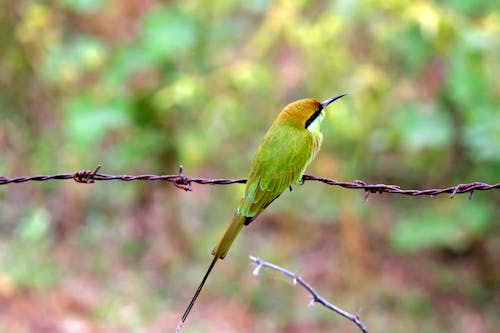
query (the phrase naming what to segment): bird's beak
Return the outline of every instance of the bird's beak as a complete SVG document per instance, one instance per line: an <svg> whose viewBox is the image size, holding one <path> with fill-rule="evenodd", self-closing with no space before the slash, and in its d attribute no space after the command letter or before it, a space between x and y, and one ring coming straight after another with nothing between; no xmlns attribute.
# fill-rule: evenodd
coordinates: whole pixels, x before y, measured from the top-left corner
<svg viewBox="0 0 500 333"><path fill-rule="evenodd" d="M321 103L322 107L325 108L330 104L336 100L341 98L347 95L348 94L343 94L336 96L326 100L322 102Z"/></svg>

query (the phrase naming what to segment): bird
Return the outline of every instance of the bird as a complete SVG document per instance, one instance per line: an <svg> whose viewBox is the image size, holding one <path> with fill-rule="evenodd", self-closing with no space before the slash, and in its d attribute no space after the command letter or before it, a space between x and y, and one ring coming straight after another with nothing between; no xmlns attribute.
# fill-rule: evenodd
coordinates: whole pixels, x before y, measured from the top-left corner
<svg viewBox="0 0 500 333"><path fill-rule="evenodd" d="M341 94L321 102L312 98L306 98L288 104L279 114L263 138L254 156L248 176L244 193L229 225L212 252L213 258L194 295L184 313L177 328L178 332L186 320L216 262L225 258L233 242L243 227L249 224L288 188L295 184L300 183L307 167L319 152L323 138L320 127L325 115L325 108L333 102L347 95Z"/></svg>

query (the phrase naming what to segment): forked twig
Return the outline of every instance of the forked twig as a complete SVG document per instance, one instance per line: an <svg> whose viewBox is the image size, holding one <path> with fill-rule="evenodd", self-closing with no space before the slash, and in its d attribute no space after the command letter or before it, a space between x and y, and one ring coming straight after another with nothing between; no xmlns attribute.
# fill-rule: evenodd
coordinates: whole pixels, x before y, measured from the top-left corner
<svg viewBox="0 0 500 333"><path fill-rule="evenodd" d="M297 283L307 290L312 297L311 304L318 303L355 323L362 331L364 333L369 333L366 327L358 315L354 315L334 305L327 301L315 291L313 287L304 280L298 275L283 268L274 264L264 261L258 257L250 256L250 258L256 265L253 271L253 275L257 275L262 267L266 267L279 272L292 278L293 285L296 285Z"/></svg>

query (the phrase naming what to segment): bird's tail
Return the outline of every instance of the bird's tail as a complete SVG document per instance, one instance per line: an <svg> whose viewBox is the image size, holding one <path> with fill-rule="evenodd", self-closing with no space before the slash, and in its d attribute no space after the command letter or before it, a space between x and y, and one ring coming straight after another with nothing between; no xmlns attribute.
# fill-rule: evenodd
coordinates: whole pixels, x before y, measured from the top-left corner
<svg viewBox="0 0 500 333"><path fill-rule="evenodd" d="M203 287L207 279L215 265L218 259L223 259L226 255L230 247L246 221L250 220L250 218L246 218L237 214L233 218L231 223L221 238L219 242L212 252L214 257L195 293L191 300L182 317L181 321L177 327L177 332L179 332L183 324L187 318Z"/></svg>
<svg viewBox="0 0 500 333"><path fill-rule="evenodd" d="M228 252L233 242L245 223L249 218L242 216L238 214L235 214L231 223L226 230L216 246L212 251L212 255L216 258L224 259Z"/></svg>
<svg viewBox="0 0 500 333"><path fill-rule="evenodd" d="M178 331L179 333L183 323L184 323L188 316L190 312L204 285L207 279L215 265L215 264L219 258L219 257L215 256L212 261L203 278L194 295L191 300L182 317L181 321L177 327L177 333Z"/></svg>

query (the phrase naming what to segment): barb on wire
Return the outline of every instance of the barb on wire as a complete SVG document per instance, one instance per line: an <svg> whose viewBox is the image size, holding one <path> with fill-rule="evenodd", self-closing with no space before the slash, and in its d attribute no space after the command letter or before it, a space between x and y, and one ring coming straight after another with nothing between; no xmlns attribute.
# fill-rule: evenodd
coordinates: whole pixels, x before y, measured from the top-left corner
<svg viewBox="0 0 500 333"><path fill-rule="evenodd" d="M222 178L216 179L211 179L194 177L190 177L183 174L183 167L180 166L178 174L170 175L155 175L151 174L129 175L113 175L98 172L102 166L98 165L94 170L83 170L72 173L64 173L52 175L43 175L25 176L9 178L10 177L0 176L0 185L33 181L63 180L72 179L79 183L91 184L97 181L108 181L112 180L127 181L158 181L158 180L170 182L176 187L185 191L192 191L192 183L198 184L225 185L237 183L246 183L246 179L226 179ZM402 189L397 185L375 184L367 184L359 179L352 182L342 182L327 178L318 177L311 175L304 175L301 183L308 181L317 181L332 186L337 186L350 189L365 190L365 200L367 200L370 194L377 193L385 193L406 195L413 196L420 196L424 195L433 196L445 193L450 193L450 198L454 197L458 194L469 193L469 199L472 199L475 191L483 191L495 189L500 189L500 183L493 184L489 184L482 182L473 182L444 188L426 189L422 190L410 189Z"/></svg>
<svg viewBox="0 0 500 333"><path fill-rule="evenodd" d="M87 170L83 170L75 172L73 178L76 182L81 183L88 183L86 184L94 183L94 180L97 174L97 173L101 167L101 165L97 165L97 166L94 171Z"/></svg>
<svg viewBox="0 0 500 333"><path fill-rule="evenodd" d="M359 315L354 315L334 305L327 301L321 296L316 292L314 288L298 275L283 268L274 264L264 261L260 258L253 256L249 256L250 260L254 262L256 266L253 271L254 276L258 275L261 268L264 267L277 271L292 278L293 285L299 284L312 296L311 304L318 303L330 310L346 318L351 321L355 324L361 329L363 333L368 333L367 328L361 320Z"/></svg>

